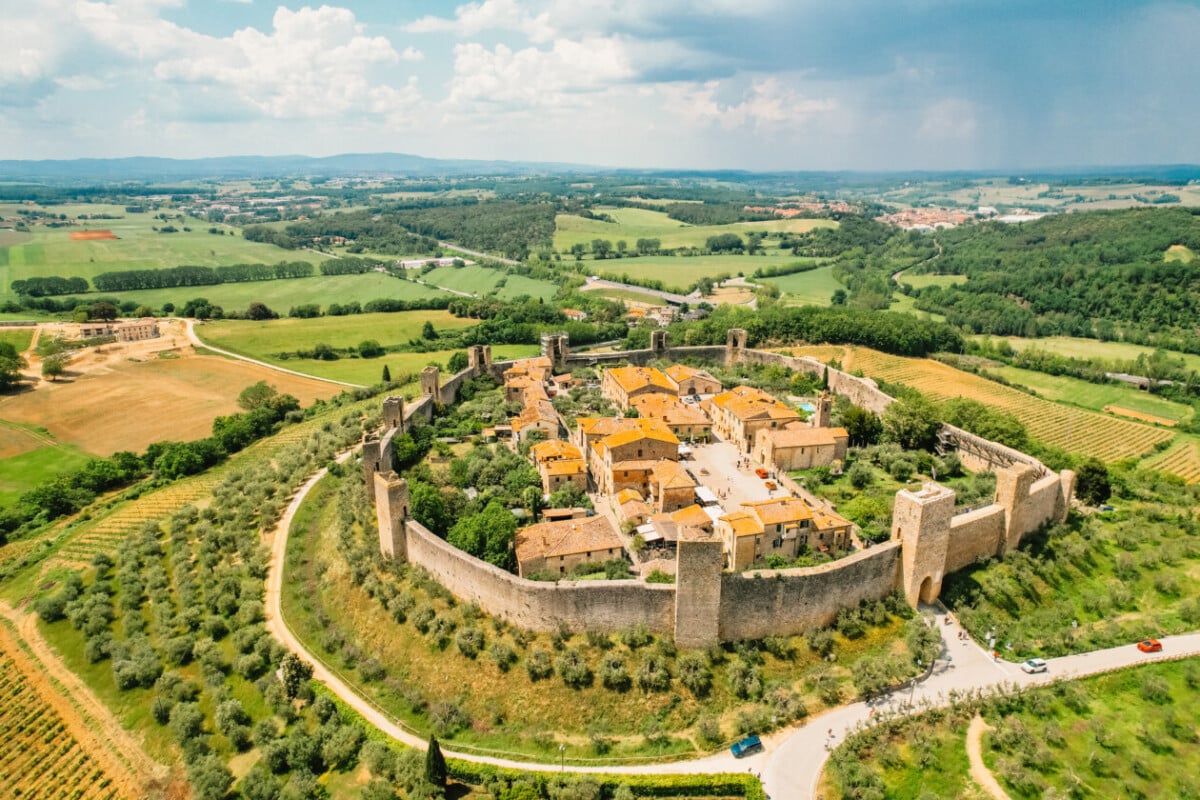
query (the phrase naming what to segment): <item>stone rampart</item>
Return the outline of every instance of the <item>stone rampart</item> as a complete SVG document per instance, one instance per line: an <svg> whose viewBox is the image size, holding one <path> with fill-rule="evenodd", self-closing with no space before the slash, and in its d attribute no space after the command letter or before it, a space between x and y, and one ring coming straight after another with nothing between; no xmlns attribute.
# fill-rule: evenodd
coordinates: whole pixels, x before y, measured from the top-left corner
<svg viewBox="0 0 1200 800"><path fill-rule="evenodd" d="M721 575L719 631L721 640L759 639L767 636L796 634L832 623L842 608L853 606L863 600L883 598L896 589L900 550L900 542L890 541L822 566L788 570L745 573L725 573Z"/></svg>
<svg viewBox="0 0 1200 800"><path fill-rule="evenodd" d="M978 560L994 557L1000 550L1005 535L1005 514L1002 505L993 504L954 516L950 523L950 529L945 557L944 573L948 574L969 566Z"/></svg>
<svg viewBox="0 0 1200 800"><path fill-rule="evenodd" d="M542 582L523 579L461 551L437 537L417 522L410 520L405 525L405 547L409 562L424 568L440 583L462 600L476 603L487 613L504 619L520 627L538 631L553 631L562 624L573 630L592 630L612 632L639 625L656 634L670 636L674 633L675 589L673 585L647 584L639 580Z"/></svg>

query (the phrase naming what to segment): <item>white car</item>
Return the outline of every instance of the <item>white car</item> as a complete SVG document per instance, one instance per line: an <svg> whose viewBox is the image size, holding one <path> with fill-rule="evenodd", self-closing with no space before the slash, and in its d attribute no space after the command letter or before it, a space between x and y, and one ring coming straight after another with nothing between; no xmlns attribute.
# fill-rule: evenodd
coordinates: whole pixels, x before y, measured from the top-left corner
<svg viewBox="0 0 1200 800"><path fill-rule="evenodd" d="M1047 662L1039 658L1031 658L1021 664L1021 669L1025 672L1030 674L1047 672L1048 668Z"/></svg>

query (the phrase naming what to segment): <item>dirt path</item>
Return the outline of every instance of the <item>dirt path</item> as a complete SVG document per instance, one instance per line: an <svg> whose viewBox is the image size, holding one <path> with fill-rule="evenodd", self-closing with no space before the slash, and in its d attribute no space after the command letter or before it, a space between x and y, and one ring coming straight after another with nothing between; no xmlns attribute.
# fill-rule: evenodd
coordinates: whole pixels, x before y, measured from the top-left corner
<svg viewBox="0 0 1200 800"><path fill-rule="evenodd" d="M138 742L79 678L61 662L38 630L34 614L18 612L6 603L0 602L0 615L12 623L29 652L21 647L8 625L0 624L0 647L9 653L45 702L62 718L70 735L97 761L120 788L123 797L141 798L164 793L169 779L169 769L149 757Z"/></svg>
<svg viewBox="0 0 1200 800"><path fill-rule="evenodd" d="M966 747L970 765L970 776L993 800L1011 800L1010 796L1005 792L983 760L982 753L982 737L984 732L990 728L982 717L977 714L972 719L967 732Z"/></svg>
<svg viewBox="0 0 1200 800"><path fill-rule="evenodd" d="M343 386L351 388L366 388L361 385L309 374L277 366L268 362L258 360L212 345L201 340L195 331L194 320L190 319L183 319L188 339L194 347L202 347L210 351L232 358L291 375Z"/></svg>

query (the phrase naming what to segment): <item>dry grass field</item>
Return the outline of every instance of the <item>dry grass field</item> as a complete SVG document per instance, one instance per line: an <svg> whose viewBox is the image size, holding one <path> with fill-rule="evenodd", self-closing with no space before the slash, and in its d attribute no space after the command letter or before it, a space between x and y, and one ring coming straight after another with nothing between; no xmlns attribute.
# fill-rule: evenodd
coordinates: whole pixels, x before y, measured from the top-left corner
<svg viewBox="0 0 1200 800"><path fill-rule="evenodd" d="M796 354L828 359L832 350L841 352L841 364L849 372L861 371L866 376L913 387L937 400L959 397L974 399L1013 414L1025 424L1031 436L1045 444L1061 448L1070 452L1093 456L1108 462L1147 455L1158 443L1173 439L1173 432L1151 426L1045 400L932 360L899 357L864 348L796 348Z"/></svg>

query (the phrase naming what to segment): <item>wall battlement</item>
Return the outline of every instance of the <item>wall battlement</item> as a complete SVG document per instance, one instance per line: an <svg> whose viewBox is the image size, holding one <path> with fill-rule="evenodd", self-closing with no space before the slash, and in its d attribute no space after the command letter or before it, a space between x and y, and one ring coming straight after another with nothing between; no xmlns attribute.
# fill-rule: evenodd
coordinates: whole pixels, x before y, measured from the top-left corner
<svg viewBox="0 0 1200 800"><path fill-rule="evenodd" d="M897 493L890 541L819 567L738 574L723 572L720 540L680 541L677 552L675 585L647 584L641 581L536 582L518 577L454 548L409 518L408 484L392 471L392 437L403 432L414 415L432 418L436 404L452 405L463 382L485 373L500 378L513 361L493 362L488 346L475 346L468 352L469 366L442 384L436 367L425 368L421 376L421 396L412 402L390 397L384 400L384 432L365 434L362 449L363 471L376 511L382 553L423 567L456 596L478 604L484 611L531 630L584 629L611 632L640 624L656 634L673 636L679 647L700 648L724 641L800 633L832 622L840 609L901 590L911 604L936 600L945 575L984 558L1002 555L1043 525L1066 518L1074 485L1074 473L1049 471L1032 457L953 428L942 441L969 449L965 456L985 454L1008 461L998 469L995 503L956 516L954 491L934 483ZM830 390L878 414L894 401L871 380L853 376L812 359L747 348L747 332L731 328L724 346L670 347L665 331L656 331L649 349L605 354L571 353L564 333L543 336L543 354L552 358L557 369L621 362L643 365L664 358L772 364L827 377Z"/></svg>

